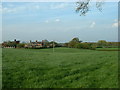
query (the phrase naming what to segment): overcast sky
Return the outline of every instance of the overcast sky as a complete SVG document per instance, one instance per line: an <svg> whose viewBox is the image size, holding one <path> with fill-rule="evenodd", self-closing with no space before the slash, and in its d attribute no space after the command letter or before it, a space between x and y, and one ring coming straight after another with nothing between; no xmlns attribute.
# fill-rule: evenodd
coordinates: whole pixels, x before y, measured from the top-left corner
<svg viewBox="0 0 120 90"><path fill-rule="evenodd" d="M103 4L103 8L102 12L100 12L96 9L95 4L96 3L91 3L90 6L90 10L87 14L86 16L80 16L78 15L80 14L75 12L76 3L74 2L40 2L34 3L30 2L23 3L25 2L4 2L0 7L0 11L3 16L2 18L3 22L2 21L3 31L2 35L3 37L3 41L9 40L13 40L15 39L23 41L36 40L41 40L45 39L50 40L48 41L54 40L58 42L67 42L71 40L72 38L77 37L81 40L84 41L95 41L102 40L113 41L117 41L118 39L118 3L116 2L106 2Z"/></svg>

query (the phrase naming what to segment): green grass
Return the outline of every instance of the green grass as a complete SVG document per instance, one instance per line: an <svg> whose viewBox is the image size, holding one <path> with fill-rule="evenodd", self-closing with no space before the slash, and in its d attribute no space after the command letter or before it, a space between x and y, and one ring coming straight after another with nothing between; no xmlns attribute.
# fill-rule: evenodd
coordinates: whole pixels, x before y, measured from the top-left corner
<svg viewBox="0 0 120 90"><path fill-rule="evenodd" d="M98 48L95 50L102 51L120 51L120 48Z"/></svg>
<svg viewBox="0 0 120 90"><path fill-rule="evenodd" d="M63 48L55 48L55 52L53 54L52 49L3 49L3 55L2 53L3 61L3 88L117 88L118 86L118 52L116 51L108 52L110 51L105 51L87 50L83 49Z"/></svg>
<svg viewBox="0 0 120 90"><path fill-rule="evenodd" d="M0 47L0 90L2 87L2 49Z"/></svg>

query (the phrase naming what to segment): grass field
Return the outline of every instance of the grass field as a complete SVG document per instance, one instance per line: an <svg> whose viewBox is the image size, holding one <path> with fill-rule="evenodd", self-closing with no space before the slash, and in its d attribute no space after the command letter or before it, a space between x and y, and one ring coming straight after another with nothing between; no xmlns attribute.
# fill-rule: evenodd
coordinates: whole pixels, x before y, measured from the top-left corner
<svg viewBox="0 0 120 90"><path fill-rule="evenodd" d="M95 50L102 51L120 51L120 48L98 48Z"/></svg>
<svg viewBox="0 0 120 90"><path fill-rule="evenodd" d="M110 51L112 52L106 51L86 50L81 49L65 48L55 48L55 52L53 54L52 49L3 49L2 59L3 59L2 66L3 64L3 88L117 88L118 86L118 51Z"/></svg>
<svg viewBox="0 0 120 90"><path fill-rule="evenodd" d="M0 90L2 87L2 49L0 47Z"/></svg>

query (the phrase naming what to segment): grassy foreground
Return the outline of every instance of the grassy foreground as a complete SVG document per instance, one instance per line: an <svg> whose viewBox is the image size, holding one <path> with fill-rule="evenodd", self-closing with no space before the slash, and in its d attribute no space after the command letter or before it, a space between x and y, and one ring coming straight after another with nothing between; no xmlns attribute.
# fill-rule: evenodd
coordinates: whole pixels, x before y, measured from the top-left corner
<svg viewBox="0 0 120 90"><path fill-rule="evenodd" d="M2 49L0 47L0 89L2 89Z"/></svg>
<svg viewBox="0 0 120 90"><path fill-rule="evenodd" d="M118 51L110 51L112 52L106 51L84 50L80 49L64 48L55 48L55 52L53 53L52 54L52 49L3 49L2 54L3 63L2 61L3 68L3 88L117 88L118 86Z"/></svg>

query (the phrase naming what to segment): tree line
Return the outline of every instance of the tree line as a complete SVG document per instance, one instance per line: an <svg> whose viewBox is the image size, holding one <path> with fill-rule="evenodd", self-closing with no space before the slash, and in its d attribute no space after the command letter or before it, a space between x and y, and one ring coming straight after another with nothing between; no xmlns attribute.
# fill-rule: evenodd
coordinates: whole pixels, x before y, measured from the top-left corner
<svg viewBox="0 0 120 90"><path fill-rule="evenodd" d="M20 43L20 41L16 41L16 39L13 41L5 41L1 44L2 46L0 47L6 48L36 48L41 45L43 49L44 48L52 48L54 46L55 47L59 47L62 45L54 41L50 41L50 42L47 40L42 40L42 42L38 42L36 39L36 42L31 42L31 39L29 43L25 43L25 42ZM26 47L26 46L27 46L28 47Z"/></svg>
<svg viewBox="0 0 120 90"><path fill-rule="evenodd" d="M97 42L83 42L82 40L78 40L80 39L76 37L74 38L70 41L66 43L58 43L54 41L50 41L50 43L48 40L44 40L44 42L42 42L42 48L52 48L53 46L56 47L62 47L73 48L86 49L90 49L95 50L97 48L118 48L118 47L120 43L120 42L108 42L105 40L100 40ZM27 46L31 45L31 43L27 43L23 42L25 43L19 43L21 42L17 43L14 41L6 41L2 43L2 47L8 47L21 48L25 48L25 45L29 45Z"/></svg>
<svg viewBox="0 0 120 90"><path fill-rule="evenodd" d="M97 48L118 48L118 47L120 43L120 42L108 42L105 40L100 40L97 42L83 42L80 40L78 39L80 38L73 38L72 40L67 43L64 44L65 47L72 48L86 49L90 49L95 50Z"/></svg>

